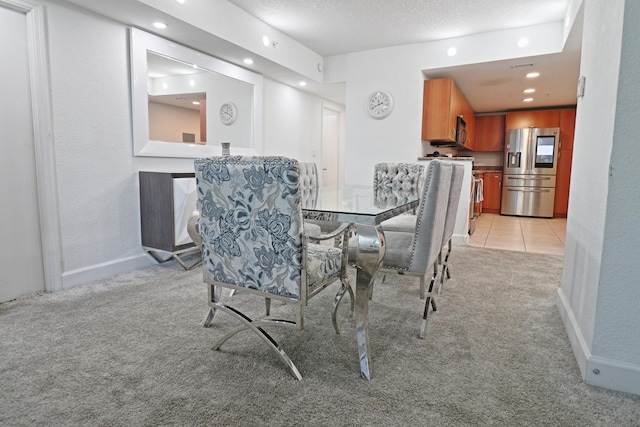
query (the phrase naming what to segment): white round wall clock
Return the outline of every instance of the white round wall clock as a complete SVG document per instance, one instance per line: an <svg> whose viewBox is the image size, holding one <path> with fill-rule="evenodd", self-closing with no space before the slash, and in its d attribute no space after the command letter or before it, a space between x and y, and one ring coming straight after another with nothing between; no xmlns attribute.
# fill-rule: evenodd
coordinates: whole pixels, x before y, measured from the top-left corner
<svg viewBox="0 0 640 427"><path fill-rule="evenodd" d="M223 124L227 125L231 125L236 119L237 111L235 104L229 102L224 104L220 108L220 120Z"/></svg>
<svg viewBox="0 0 640 427"><path fill-rule="evenodd" d="M367 108L370 116L376 119L382 119L387 117L392 111L394 106L393 99L390 93L383 90L379 90L374 92L369 96L368 101L368 106Z"/></svg>

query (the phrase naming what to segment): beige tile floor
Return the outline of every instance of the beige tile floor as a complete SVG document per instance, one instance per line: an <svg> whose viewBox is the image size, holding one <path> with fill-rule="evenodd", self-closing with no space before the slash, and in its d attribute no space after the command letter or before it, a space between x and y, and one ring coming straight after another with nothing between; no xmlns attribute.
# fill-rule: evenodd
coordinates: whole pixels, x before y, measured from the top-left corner
<svg viewBox="0 0 640 427"><path fill-rule="evenodd" d="M505 216L490 214L482 214L478 219L475 231L469 238L469 245L472 246L507 250L558 255L564 255L566 219L562 218L551 219Z"/></svg>

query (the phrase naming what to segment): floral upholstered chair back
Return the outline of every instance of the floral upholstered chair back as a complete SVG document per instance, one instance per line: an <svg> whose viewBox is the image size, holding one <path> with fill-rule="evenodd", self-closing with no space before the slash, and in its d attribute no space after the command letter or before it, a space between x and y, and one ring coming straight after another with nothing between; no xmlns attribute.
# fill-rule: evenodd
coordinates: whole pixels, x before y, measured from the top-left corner
<svg viewBox="0 0 640 427"><path fill-rule="evenodd" d="M424 180L424 166L420 164L410 163L379 163L374 166L374 194L376 206L381 207L392 206L399 203L404 203L420 194Z"/></svg>
<svg viewBox="0 0 640 427"><path fill-rule="evenodd" d="M204 281L227 284L263 292L291 300L305 299L301 285L303 265L302 211L300 205L299 165L297 161L281 157L253 157L232 156L199 159L194 162L198 191L198 201L201 208L200 231L202 237Z"/></svg>

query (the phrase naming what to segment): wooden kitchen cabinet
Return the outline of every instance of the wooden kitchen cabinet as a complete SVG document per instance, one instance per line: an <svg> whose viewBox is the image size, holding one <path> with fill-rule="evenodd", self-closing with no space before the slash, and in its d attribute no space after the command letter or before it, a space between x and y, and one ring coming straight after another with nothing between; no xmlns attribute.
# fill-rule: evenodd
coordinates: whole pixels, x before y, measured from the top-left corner
<svg viewBox="0 0 640 427"><path fill-rule="evenodd" d="M558 153L558 159L556 175L556 186L554 204L554 217L566 218L568 211L568 203L570 188L570 181L574 142L574 137L576 110L575 108L560 110L560 145Z"/></svg>
<svg viewBox="0 0 640 427"><path fill-rule="evenodd" d="M558 159L556 177L556 183L554 205L554 217L563 218L567 216L568 208L568 202L570 186L570 181L572 158L572 150L560 150Z"/></svg>
<svg viewBox="0 0 640 427"><path fill-rule="evenodd" d="M466 123L467 137L467 145L473 144L473 140L475 133L475 114L462 92L452 78L424 80L423 97L422 141L445 141L454 142L456 137L456 122L458 116L462 116Z"/></svg>
<svg viewBox="0 0 640 427"><path fill-rule="evenodd" d="M506 114L506 129L515 129L531 127L543 128L556 127L560 127L560 110L530 110L526 111L510 112Z"/></svg>
<svg viewBox="0 0 640 427"><path fill-rule="evenodd" d="M574 135L575 125L576 111L575 107L570 109L564 109L560 110L560 150L572 150L573 148Z"/></svg>
<svg viewBox="0 0 640 427"><path fill-rule="evenodd" d="M502 180L502 172L485 172L483 175L483 200L482 209L484 213L500 214L501 206Z"/></svg>
<svg viewBox="0 0 640 427"><path fill-rule="evenodd" d="M495 152L502 152L504 147L505 135L505 117L504 113L499 115L481 116L476 116L476 136L473 142L473 148L469 148L474 151Z"/></svg>

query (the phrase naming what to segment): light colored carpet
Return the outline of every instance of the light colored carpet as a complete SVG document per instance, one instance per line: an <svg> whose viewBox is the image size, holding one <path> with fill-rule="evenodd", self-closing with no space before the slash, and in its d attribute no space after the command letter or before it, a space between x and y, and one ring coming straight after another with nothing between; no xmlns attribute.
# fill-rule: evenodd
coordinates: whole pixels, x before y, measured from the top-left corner
<svg viewBox="0 0 640 427"><path fill-rule="evenodd" d="M426 340L417 339L423 306L415 279L389 276L384 284L377 281L370 309L370 324L373 379L369 383L359 377L355 332L344 303L340 315L342 335L335 335L329 316L337 284L315 297L307 308L304 331L271 329L304 376L300 383L254 333L244 332L229 340L220 351L210 350L214 341L237 324L225 313L218 313L211 329L200 326L206 312L206 289L199 270L185 272L174 261L59 293L34 296L0 304L0 426L38 425L125 426L195 425L206 426L487 426L640 426L640 397L584 385L555 305L555 292L560 282L562 262L560 257L458 246L451 255L451 277L438 301L438 310L430 319ZM263 301L240 293L232 298L233 305L255 314L263 313ZM274 301L274 314L287 313L291 308Z"/></svg>

